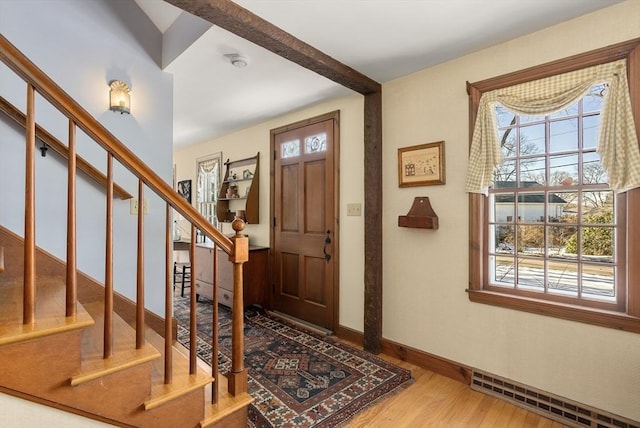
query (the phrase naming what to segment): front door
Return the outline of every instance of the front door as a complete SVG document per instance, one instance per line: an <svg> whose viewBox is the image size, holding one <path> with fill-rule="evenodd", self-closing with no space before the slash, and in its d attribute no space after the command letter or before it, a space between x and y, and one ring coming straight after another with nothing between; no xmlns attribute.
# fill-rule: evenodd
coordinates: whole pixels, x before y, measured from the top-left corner
<svg viewBox="0 0 640 428"><path fill-rule="evenodd" d="M274 309L333 331L337 321L337 211L336 190L338 183L336 161L338 150L338 125L339 111L272 131L272 141L274 146L273 239L273 253Z"/></svg>

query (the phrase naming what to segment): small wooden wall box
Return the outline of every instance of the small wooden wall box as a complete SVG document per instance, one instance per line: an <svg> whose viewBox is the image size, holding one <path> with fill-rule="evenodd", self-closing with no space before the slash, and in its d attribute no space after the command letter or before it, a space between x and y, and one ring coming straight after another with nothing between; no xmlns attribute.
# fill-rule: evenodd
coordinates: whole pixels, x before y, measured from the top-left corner
<svg viewBox="0 0 640 428"><path fill-rule="evenodd" d="M401 227L417 228L434 229L438 229L439 225L438 221L438 217L431 206L428 197L416 197L407 215L398 217L398 226Z"/></svg>

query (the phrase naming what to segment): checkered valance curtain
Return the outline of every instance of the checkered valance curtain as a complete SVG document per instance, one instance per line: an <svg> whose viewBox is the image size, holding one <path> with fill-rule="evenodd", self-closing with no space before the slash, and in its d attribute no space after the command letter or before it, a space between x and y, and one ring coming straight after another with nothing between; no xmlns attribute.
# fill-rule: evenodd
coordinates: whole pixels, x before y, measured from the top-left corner
<svg viewBox="0 0 640 428"><path fill-rule="evenodd" d="M601 157L603 168L608 175L610 187L619 192L640 186L640 152L631 107L626 69L626 59L600 65L484 93L481 97L472 140L466 186L468 192L486 194L489 186L493 183L493 172L503 161L497 130L494 105L499 103L519 115L548 115L568 107L585 95L594 84L607 82L609 86L605 94L602 108L597 150Z"/></svg>

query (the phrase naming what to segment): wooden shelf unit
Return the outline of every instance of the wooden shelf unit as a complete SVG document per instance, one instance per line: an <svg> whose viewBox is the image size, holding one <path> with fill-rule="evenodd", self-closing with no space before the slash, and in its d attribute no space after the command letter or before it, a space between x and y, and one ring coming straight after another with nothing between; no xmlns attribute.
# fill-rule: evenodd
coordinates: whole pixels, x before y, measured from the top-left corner
<svg viewBox="0 0 640 428"><path fill-rule="evenodd" d="M259 152L254 156L243 159L233 161L227 160L225 163L225 173L218 196L217 209L217 217L220 222L231 222L238 210L244 210L245 214L243 219L246 223L255 224L259 223ZM229 197L228 192L231 187L236 187L238 190L238 197ZM251 174L250 178L244 176L245 171L249 171Z"/></svg>

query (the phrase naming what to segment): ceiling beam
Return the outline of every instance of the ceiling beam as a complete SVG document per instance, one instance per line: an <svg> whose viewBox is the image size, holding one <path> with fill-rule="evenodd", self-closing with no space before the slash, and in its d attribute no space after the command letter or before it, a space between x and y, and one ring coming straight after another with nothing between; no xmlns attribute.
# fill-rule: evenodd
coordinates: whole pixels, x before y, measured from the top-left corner
<svg viewBox="0 0 640 428"><path fill-rule="evenodd" d="M166 1L211 23L270 51L297 64L359 93L364 95L380 91L380 84L357 71L347 66L279 28L235 3L229 0L166 0Z"/></svg>

